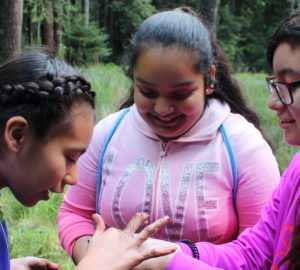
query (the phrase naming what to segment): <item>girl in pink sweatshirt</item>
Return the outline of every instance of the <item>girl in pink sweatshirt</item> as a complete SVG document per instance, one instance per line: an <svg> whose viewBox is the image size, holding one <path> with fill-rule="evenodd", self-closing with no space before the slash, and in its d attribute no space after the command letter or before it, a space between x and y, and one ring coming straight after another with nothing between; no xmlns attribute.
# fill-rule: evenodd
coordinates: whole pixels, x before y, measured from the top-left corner
<svg viewBox="0 0 300 270"><path fill-rule="evenodd" d="M86 153L79 161L79 184L69 189L66 195L58 217L59 234L62 244L75 261L79 261L83 256L87 248L89 239L94 232L91 216L95 211L99 211L108 227L123 228L135 212L147 212L151 221L165 215L170 216L171 222L155 236L159 239L174 241L185 238L195 241L207 241L220 244L233 240L244 229L255 224L261 210L280 178L277 164L270 148L259 132L257 115L247 107L238 86L231 77L223 53L199 18L188 9L178 9L171 11L158 13L147 19L140 27L131 42L131 48L128 60L128 72L133 84L132 95L124 105L130 109L114 133L105 152L103 162L99 163L99 156L104 146L104 142L118 118L124 110L108 116L96 125L92 141ZM100 192L96 193L98 172L102 179ZM103 169L98 171L100 165Z"/></svg>
<svg viewBox="0 0 300 270"><path fill-rule="evenodd" d="M300 270L300 153L298 152L283 175L279 186L275 189L269 202L262 212L260 219L253 228L245 230L236 240L230 243L219 245L204 242L195 244L191 242L187 244L179 243L183 250L173 255L165 257L160 260L154 260L136 268L140 270L144 269L191 270L215 270L219 269L232 270L263 270L267 269L278 270ZM300 145L300 9L298 9L280 25L271 38L267 52L267 58L274 75L267 77L267 82L271 93L269 98L268 105L270 109L275 111L279 120L279 127L283 129L285 140L290 145Z"/></svg>

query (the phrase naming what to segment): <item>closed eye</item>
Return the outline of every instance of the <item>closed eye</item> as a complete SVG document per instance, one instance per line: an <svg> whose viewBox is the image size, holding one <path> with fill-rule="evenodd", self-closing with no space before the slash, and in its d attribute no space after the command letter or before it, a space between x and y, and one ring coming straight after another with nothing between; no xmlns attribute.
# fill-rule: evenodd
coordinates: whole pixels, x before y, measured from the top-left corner
<svg viewBox="0 0 300 270"><path fill-rule="evenodd" d="M67 164L74 164L78 161L77 160L70 157L66 157Z"/></svg>
<svg viewBox="0 0 300 270"><path fill-rule="evenodd" d="M138 88L139 90L142 95L148 98L156 98L158 95L156 91L148 89L146 90L139 87Z"/></svg>
<svg viewBox="0 0 300 270"><path fill-rule="evenodd" d="M189 97L189 95L190 97L192 93L190 90L189 92L183 93L177 93L173 94L173 98L177 100L183 100Z"/></svg>

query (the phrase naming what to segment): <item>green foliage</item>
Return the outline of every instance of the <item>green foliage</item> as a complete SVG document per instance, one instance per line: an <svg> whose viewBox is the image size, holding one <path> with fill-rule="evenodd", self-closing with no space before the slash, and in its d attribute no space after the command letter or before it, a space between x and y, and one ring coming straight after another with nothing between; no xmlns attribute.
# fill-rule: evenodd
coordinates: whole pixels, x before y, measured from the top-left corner
<svg viewBox="0 0 300 270"><path fill-rule="evenodd" d="M151 0L129 0L125 1L113 0L105 7L109 10L111 21L106 27L107 31L110 35L110 40L111 46L114 52L113 60L119 59L123 52L123 46L143 20L154 13L156 11L155 7L151 4Z"/></svg>
<svg viewBox="0 0 300 270"><path fill-rule="evenodd" d="M219 6L219 23L217 31L218 38L234 67L237 72L246 71L250 71L254 72L261 71L267 71L268 69L265 58L265 53L267 45L268 39L271 35L280 21L292 11L291 5L288 1L266 0L245 0L241 1L221 0Z"/></svg>
<svg viewBox="0 0 300 270"><path fill-rule="evenodd" d="M3 205L3 212L9 228L10 248L11 257L13 258L31 256L46 258L61 265L62 269L66 270L74 269L74 264L60 245L57 235L56 217L58 209L61 203L62 198L62 194L52 194L51 199L47 202L40 202L35 207L27 208L22 205L18 202L16 200L8 189L2 190L1 205Z"/></svg>
<svg viewBox="0 0 300 270"><path fill-rule="evenodd" d="M130 87L130 82L128 78L124 74L122 68L114 64L108 63L110 64L100 64L89 66L89 68L82 71L85 77L91 82L93 90L97 92L97 99L96 103L97 111L97 118L100 119L112 112L117 111L119 108L122 102L124 102L128 94Z"/></svg>
<svg viewBox="0 0 300 270"><path fill-rule="evenodd" d="M111 52L107 45L107 41L108 37L103 30L99 28L94 23L90 23L86 26L82 17L80 17L68 28L66 28L63 36L63 40L65 47L65 56L67 61L73 64L80 65L87 63L95 63L103 61L109 56Z"/></svg>

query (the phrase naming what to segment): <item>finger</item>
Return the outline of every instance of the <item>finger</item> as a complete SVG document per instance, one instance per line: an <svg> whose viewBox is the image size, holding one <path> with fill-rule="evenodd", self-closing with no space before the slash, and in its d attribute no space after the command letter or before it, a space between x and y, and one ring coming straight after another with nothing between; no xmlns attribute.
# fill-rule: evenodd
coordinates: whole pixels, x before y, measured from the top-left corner
<svg viewBox="0 0 300 270"><path fill-rule="evenodd" d="M93 216L92 217L95 224L96 229L95 230L95 234L98 233L103 233L105 229L105 223L103 218L98 214L93 214Z"/></svg>
<svg viewBox="0 0 300 270"><path fill-rule="evenodd" d="M141 255L140 262L144 261L145 260L157 257L168 255L175 252L177 250L176 246L172 245L173 246L170 246L162 248L157 248L143 251Z"/></svg>
<svg viewBox="0 0 300 270"><path fill-rule="evenodd" d="M150 236L154 234L162 227L167 224L170 220L171 219L167 216L165 216L161 218L152 223L147 226L139 233L137 238L138 242L138 245L140 245L147 240Z"/></svg>
<svg viewBox="0 0 300 270"><path fill-rule="evenodd" d="M61 270L61 269L60 265L56 264L52 262L48 262L47 265L47 270Z"/></svg>
<svg viewBox="0 0 300 270"><path fill-rule="evenodd" d="M142 222L143 222L148 219L148 214L144 213L136 213L131 219L127 225L123 230L123 232L130 234L132 234L141 226Z"/></svg>

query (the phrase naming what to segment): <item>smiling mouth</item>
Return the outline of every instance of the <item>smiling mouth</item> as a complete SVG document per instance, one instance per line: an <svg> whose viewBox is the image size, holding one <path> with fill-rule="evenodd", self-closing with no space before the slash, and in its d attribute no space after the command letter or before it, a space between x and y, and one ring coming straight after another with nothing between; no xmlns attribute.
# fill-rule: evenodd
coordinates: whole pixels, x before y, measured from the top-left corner
<svg viewBox="0 0 300 270"><path fill-rule="evenodd" d="M151 114L151 115L154 119L159 121L161 122L170 123L174 121L175 121L181 117L183 116L180 115L171 117L167 117L163 118L165 117L160 117L156 115Z"/></svg>
<svg viewBox="0 0 300 270"><path fill-rule="evenodd" d="M297 121L293 120L280 120L281 123L294 123Z"/></svg>

